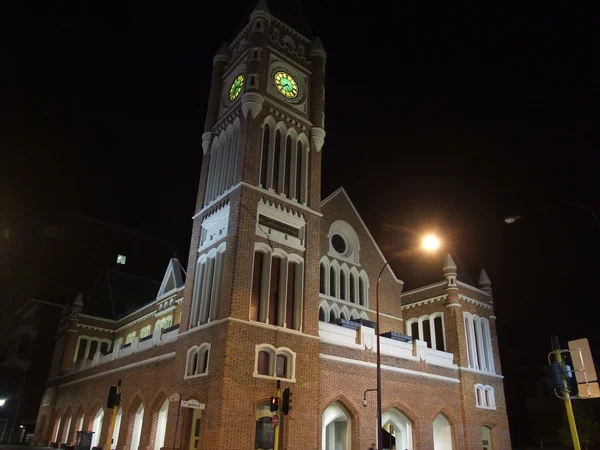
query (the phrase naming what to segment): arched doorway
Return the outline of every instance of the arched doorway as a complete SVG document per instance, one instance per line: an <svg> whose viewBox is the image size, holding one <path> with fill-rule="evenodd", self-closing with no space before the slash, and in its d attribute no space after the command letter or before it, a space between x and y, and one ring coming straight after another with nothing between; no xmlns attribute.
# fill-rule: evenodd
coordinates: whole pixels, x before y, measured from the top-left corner
<svg viewBox="0 0 600 450"><path fill-rule="evenodd" d="M122 417L122 408L120 407L119 406L115 420L114 428L113 430L112 443L111 448L115 449L116 448L117 448L120 429Z"/></svg>
<svg viewBox="0 0 600 450"><path fill-rule="evenodd" d="M66 420L63 432L63 436L61 440L61 443L65 443L69 444L70 442L70 432L72 420L72 414L69 412L67 417Z"/></svg>
<svg viewBox="0 0 600 450"><path fill-rule="evenodd" d="M396 408L393 408L386 411L382 414L382 418L383 428L387 434L384 436L383 442L386 449L391 449L393 444L397 450L413 450L413 435L412 424L406 416ZM388 447L385 443L389 443Z"/></svg>
<svg viewBox="0 0 600 450"><path fill-rule="evenodd" d="M350 415L340 403L334 401L324 412L322 418L322 450L349 450L351 447L351 419Z"/></svg>
<svg viewBox="0 0 600 450"><path fill-rule="evenodd" d="M92 431L95 433L92 435L91 446L92 448L98 446L100 441L100 437L102 429L102 425L104 416L104 412L102 408L99 408L94 417L92 424Z"/></svg>
<svg viewBox="0 0 600 450"><path fill-rule="evenodd" d="M440 413L435 418L433 422L433 430L434 450L452 450L452 432L450 424L444 415Z"/></svg>
<svg viewBox="0 0 600 450"><path fill-rule="evenodd" d="M140 403L138 408L134 415L132 434L131 441L130 450L138 450L140 442L142 427L143 423L144 409L143 403Z"/></svg>
<svg viewBox="0 0 600 450"><path fill-rule="evenodd" d="M489 427L483 426L481 428L481 445L483 450L492 450L492 443L491 430Z"/></svg>
<svg viewBox="0 0 600 450"><path fill-rule="evenodd" d="M154 450L160 450L164 445L165 437L166 433L167 419L168 408L169 404L168 400L165 400L160 409L158 414L155 437Z"/></svg>
<svg viewBox="0 0 600 450"><path fill-rule="evenodd" d="M58 441L58 435L60 427L61 422L61 418L62 417L58 416L55 423L55 427L53 430L52 436L51 438L51 442L56 442L57 444L61 444Z"/></svg>

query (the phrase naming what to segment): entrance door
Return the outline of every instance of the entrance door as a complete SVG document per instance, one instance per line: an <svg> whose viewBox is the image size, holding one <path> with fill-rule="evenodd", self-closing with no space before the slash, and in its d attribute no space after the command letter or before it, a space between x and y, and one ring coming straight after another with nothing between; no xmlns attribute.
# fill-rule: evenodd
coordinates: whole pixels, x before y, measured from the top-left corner
<svg viewBox="0 0 600 450"><path fill-rule="evenodd" d="M195 450L199 447L200 427L200 421L202 410L198 409L193 409L190 438L189 446L189 450Z"/></svg>

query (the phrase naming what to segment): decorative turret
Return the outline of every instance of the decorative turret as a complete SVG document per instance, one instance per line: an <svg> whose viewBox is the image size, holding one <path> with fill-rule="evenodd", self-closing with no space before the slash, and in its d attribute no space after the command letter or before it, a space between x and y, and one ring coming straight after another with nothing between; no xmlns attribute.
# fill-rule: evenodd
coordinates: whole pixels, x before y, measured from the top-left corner
<svg viewBox="0 0 600 450"><path fill-rule="evenodd" d="M313 127L311 130L311 138L315 147L318 152L322 150L326 133L324 123L324 111L325 83L324 77L325 73L326 53L323 47L321 40L317 37L312 43L309 54L312 64L311 91L311 108L310 117Z"/></svg>
<svg viewBox="0 0 600 450"><path fill-rule="evenodd" d="M230 56L229 46L227 42L223 42L219 50L213 60L213 68L212 79L204 130L205 132L202 137L204 154L207 152L210 144L210 135L206 136L212 129L217 119L219 111L219 100L222 88L222 80L226 64L228 63Z"/></svg>
<svg viewBox="0 0 600 450"><path fill-rule="evenodd" d="M480 289L490 294L490 303L493 303L492 293L491 282L485 270L483 268L480 273L479 282L478 282Z"/></svg>
<svg viewBox="0 0 600 450"><path fill-rule="evenodd" d="M271 20L271 15L269 9L265 0L259 0L259 1L250 16L250 20L256 23L255 21L259 22L258 19L262 19L266 21L269 25ZM255 28L253 25L253 29Z"/></svg>
<svg viewBox="0 0 600 450"><path fill-rule="evenodd" d="M447 294L446 305L447 308L456 307L461 307L459 300L458 294L457 277L457 267L451 255L448 253L444 261L443 270L444 276L447 282L446 289Z"/></svg>

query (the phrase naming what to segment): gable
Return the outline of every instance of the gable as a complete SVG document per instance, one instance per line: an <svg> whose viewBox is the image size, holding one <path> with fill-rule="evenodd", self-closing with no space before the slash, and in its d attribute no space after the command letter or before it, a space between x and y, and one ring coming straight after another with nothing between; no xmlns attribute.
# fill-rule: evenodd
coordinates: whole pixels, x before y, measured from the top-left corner
<svg viewBox="0 0 600 450"><path fill-rule="evenodd" d="M161 300L161 298L169 295L184 285L181 263L175 258L171 258L171 259L168 265L156 298Z"/></svg>
<svg viewBox="0 0 600 450"><path fill-rule="evenodd" d="M330 239L331 230L337 230L349 237L348 241L353 239L349 236L353 233L348 229L348 224L358 237L358 243L360 248L358 258L354 255L348 259L340 258L353 264L358 263L361 267L368 266L371 271L379 271L387 261L381 250L344 189L341 187L333 193L321 202L321 213L323 214L321 236L322 236L321 247L321 254L341 258L334 253L339 253L332 249ZM392 269L388 266L387 268L395 281L402 284L404 283L397 278ZM344 227L347 231L344 234Z"/></svg>

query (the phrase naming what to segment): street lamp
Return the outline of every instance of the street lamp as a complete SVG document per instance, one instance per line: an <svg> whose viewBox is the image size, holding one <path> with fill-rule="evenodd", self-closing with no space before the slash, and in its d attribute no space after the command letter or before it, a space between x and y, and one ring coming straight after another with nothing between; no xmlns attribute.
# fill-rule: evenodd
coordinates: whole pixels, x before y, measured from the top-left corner
<svg viewBox="0 0 600 450"><path fill-rule="evenodd" d="M381 383L381 355L380 332L380 315L379 292L380 280L385 269L389 266L389 262L386 262L379 273L376 285L376 323L377 345L377 419L377 446L378 450L382 450L382 406ZM432 252L438 249L441 245L441 241L434 234L428 234L422 238L422 247L427 251Z"/></svg>
<svg viewBox="0 0 600 450"><path fill-rule="evenodd" d="M5 402L6 404L6 399L0 399L0 407L4 406Z"/></svg>

